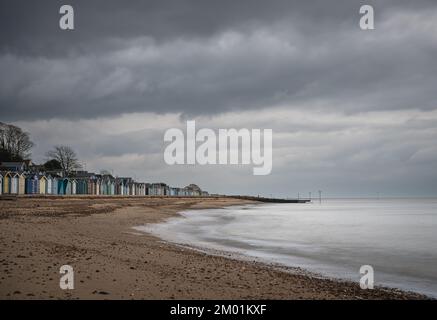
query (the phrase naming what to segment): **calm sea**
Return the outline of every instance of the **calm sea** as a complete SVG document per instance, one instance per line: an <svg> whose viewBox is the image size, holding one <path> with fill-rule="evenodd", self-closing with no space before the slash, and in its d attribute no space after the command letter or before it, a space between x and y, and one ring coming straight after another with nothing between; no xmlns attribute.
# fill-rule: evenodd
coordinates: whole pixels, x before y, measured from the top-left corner
<svg viewBox="0 0 437 320"><path fill-rule="evenodd" d="M221 209L185 211L181 217L173 218L164 223L137 227L136 229L156 234L165 240L183 244L233 252L271 262L293 267L300 267L327 276L359 281L360 276L359 271L361 265L371 265L375 272L375 285L383 285L416 291L437 297L437 199L395 199L361 200L325 200L321 204L317 202L305 204L269 204L232 207Z"/></svg>

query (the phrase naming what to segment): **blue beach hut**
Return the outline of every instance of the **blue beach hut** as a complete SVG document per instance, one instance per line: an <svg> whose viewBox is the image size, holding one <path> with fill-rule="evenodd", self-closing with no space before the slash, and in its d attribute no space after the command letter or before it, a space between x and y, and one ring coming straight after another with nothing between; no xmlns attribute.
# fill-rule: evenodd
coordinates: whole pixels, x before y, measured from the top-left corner
<svg viewBox="0 0 437 320"><path fill-rule="evenodd" d="M39 183L38 176L36 175L28 175L25 180L25 193L28 194L35 194L39 193Z"/></svg>

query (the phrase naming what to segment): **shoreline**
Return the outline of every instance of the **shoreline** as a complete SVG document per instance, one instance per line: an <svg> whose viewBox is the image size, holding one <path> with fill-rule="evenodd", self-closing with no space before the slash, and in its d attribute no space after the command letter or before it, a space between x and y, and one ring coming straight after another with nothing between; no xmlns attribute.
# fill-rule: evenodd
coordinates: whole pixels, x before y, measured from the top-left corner
<svg viewBox="0 0 437 320"><path fill-rule="evenodd" d="M252 204L257 202L228 198L106 198L19 199L12 201L0 201L0 243L4 249L0 254L1 277L0 282L0 299L7 299L429 299L429 297L416 293L379 287L372 290L361 290L358 284L346 282L340 279L320 279L302 270L304 274L296 274L250 258L245 261L227 256L217 256L167 242L153 235L136 232L132 227L153 223L162 222L166 219L178 216L180 212L186 210L216 208L232 205ZM70 264L75 270L75 290L61 290L59 286L59 266Z"/></svg>
<svg viewBox="0 0 437 320"><path fill-rule="evenodd" d="M278 262L272 262L262 258L245 254L240 252L223 249L212 248L169 240L162 238L158 235L150 231L140 230L141 226L137 226L132 228L140 233L152 235L156 237L166 244L176 246L213 256L217 256L234 260L258 264L274 270L315 279L326 280L341 283L348 285L354 286L358 283L350 279L330 276L314 271L309 270L304 267L286 265ZM394 286L380 285L375 285L375 290L380 290L388 292L393 291L398 293L402 293L422 296L426 299L435 300L436 298L431 295L417 291L399 288ZM178 211L175 216L163 221L157 222L158 224L167 222L167 220L174 218L185 217L181 214L185 211ZM258 202L250 203L247 205L261 205L265 203L265 201ZM239 207L243 205L237 204L235 205L230 205L227 207ZM205 210L196 208L195 210ZM244 199L240 197L236 197L239 199ZM218 208L210 208L213 209L220 209Z"/></svg>

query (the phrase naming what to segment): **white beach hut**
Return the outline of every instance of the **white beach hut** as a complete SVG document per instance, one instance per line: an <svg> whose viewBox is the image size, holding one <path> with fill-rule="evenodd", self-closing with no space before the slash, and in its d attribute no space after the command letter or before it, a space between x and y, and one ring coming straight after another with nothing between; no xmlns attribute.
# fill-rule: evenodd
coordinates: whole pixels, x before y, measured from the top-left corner
<svg viewBox="0 0 437 320"><path fill-rule="evenodd" d="M19 180L19 174L17 173L13 173L11 174L10 187L10 193L13 194L18 194Z"/></svg>
<svg viewBox="0 0 437 320"><path fill-rule="evenodd" d="M47 179L46 184L46 194L52 194L53 183L53 179L51 175L46 176Z"/></svg>
<svg viewBox="0 0 437 320"><path fill-rule="evenodd" d="M52 177L52 185L51 192L52 190L51 194L57 195L58 193L58 183L59 179L56 177Z"/></svg>
<svg viewBox="0 0 437 320"><path fill-rule="evenodd" d="M71 194L74 195L76 194L77 186L77 182L74 178L71 182Z"/></svg>

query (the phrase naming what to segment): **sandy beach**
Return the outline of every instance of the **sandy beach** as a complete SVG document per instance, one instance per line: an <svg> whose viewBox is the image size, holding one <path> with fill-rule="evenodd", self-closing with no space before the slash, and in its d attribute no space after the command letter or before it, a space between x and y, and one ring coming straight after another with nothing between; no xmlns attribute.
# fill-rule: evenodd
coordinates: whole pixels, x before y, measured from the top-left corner
<svg viewBox="0 0 437 320"><path fill-rule="evenodd" d="M10 198L1 197L0 202L0 271L0 299L7 299L416 299L425 297L418 294L386 289L361 290L358 284L313 277L309 275L286 272L258 262L236 260L228 257L211 255L167 243L151 235L136 232L132 227L157 222L176 215L182 210L212 208L253 202L229 198L169 198L121 197L34 197ZM74 268L75 290L61 290L59 286L59 268L67 264Z"/></svg>

